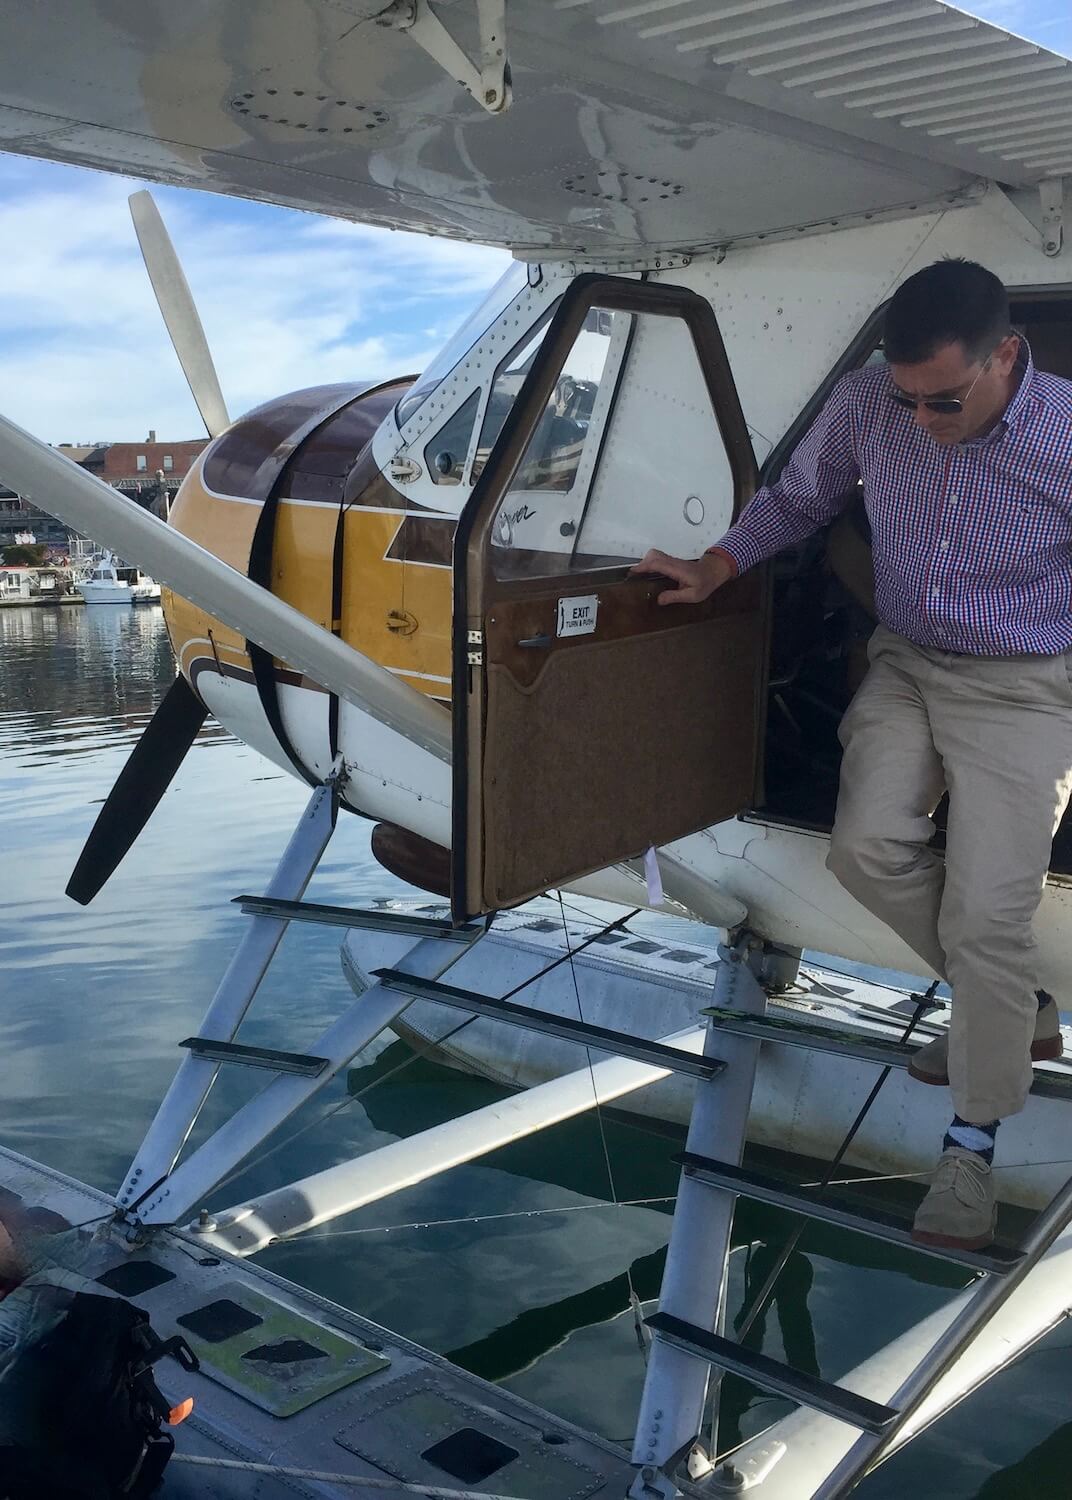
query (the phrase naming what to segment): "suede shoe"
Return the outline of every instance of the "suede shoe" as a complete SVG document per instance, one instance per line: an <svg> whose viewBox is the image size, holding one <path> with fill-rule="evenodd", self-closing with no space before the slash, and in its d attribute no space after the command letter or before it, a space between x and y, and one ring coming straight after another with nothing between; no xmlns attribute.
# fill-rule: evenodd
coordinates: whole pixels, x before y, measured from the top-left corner
<svg viewBox="0 0 1072 1500"><path fill-rule="evenodd" d="M931 1187L916 1213L911 1236L918 1243L964 1250L980 1249L992 1243L997 1218L991 1167L976 1153L957 1147L951 1147L943 1152L936 1167Z"/></svg>
<svg viewBox="0 0 1072 1500"><path fill-rule="evenodd" d="M1047 996L1045 1002L1038 1008L1030 1054L1033 1062L1052 1060L1063 1056L1063 1045L1058 1008L1052 997ZM948 1033L944 1033L919 1049L914 1055L907 1069L910 1076L918 1081L931 1085L948 1085Z"/></svg>

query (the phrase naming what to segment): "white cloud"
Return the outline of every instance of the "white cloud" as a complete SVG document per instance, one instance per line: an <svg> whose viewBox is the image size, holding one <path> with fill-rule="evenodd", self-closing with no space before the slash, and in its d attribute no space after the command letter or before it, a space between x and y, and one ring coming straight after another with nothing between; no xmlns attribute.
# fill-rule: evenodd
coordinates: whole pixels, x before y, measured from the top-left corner
<svg viewBox="0 0 1072 1500"><path fill-rule="evenodd" d="M288 390L331 381L377 379L421 369L509 262L501 251L321 219L287 210L230 206L197 194L161 191L158 200L193 291L232 415ZM0 285L0 411L48 441L138 440L152 427L163 437L199 436L202 428L153 299L127 209L126 196L138 184L66 168L35 168L31 189L12 171L16 186L4 191L4 160L0 157L0 243L4 248L4 273Z"/></svg>

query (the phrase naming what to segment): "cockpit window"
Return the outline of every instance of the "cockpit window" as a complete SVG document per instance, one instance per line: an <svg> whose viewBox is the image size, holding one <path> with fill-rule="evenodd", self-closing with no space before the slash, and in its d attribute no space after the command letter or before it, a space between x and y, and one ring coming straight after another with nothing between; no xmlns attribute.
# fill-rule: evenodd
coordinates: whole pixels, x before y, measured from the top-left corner
<svg viewBox="0 0 1072 1500"><path fill-rule="evenodd" d="M478 387L436 433L425 448L425 463L432 480L437 484L457 485L461 482L477 413L481 392Z"/></svg>
<svg viewBox="0 0 1072 1500"><path fill-rule="evenodd" d="M593 309L562 371L521 468L512 485L512 490L535 489L568 492L573 486L606 361L614 315L601 309ZM537 330L499 366L490 394L473 465L472 478L475 483L496 441L534 359L555 308L551 308Z"/></svg>
<svg viewBox="0 0 1072 1500"><path fill-rule="evenodd" d="M399 403L395 416L400 429L413 417L433 391L466 355L514 297L527 285L528 269L524 262L514 261L479 306L465 321Z"/></svg>
<svg viewBox="0 0 1072 1500"><path fill-rule="evenodd" d="M554 309L550 309L535 330L499 365L491 388L472 469L472 482L477 480L498 437L542 341Z"/></svg>

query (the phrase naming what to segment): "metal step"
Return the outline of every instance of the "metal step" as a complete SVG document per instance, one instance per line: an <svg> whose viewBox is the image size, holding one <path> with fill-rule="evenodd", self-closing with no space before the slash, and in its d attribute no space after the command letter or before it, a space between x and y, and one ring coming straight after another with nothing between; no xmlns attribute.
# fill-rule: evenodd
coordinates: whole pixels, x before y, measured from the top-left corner
<svg viewBox="0 0 1072 1500"><path fill-rule="evenodd" d="M194 1057L212 1062L237 1064L276 1072L312 1077L319 1076L329 1064L327 1058L251 1046L225 1041L191 1036L180 1042L178 1046L188 1049Z"/></svg>
<svg viewBox="0 0 1072 1500"><path fill-rule="evenodd" d="M413 914L384 911L372 911L251 895L241 895L231 899L246 914L355 929L374 930L419 938L436 937L468 944L484 931L483 925L471 924L454 928L449 918L424 917Z"/></svg>
<svg viewBox="0 0 1072 1500"><path fill-rule="evenodd" d="M702 1057L658 1041L651 1041L627 1034L430 980L416 978L398 970L378 969L372 976L386 987L459 1009L591 1047L595 1049L695 1077L709 1079L721 1072L726 1065L720 1060Z"/></svg>
<svg viewBox="0 0 1072 1500"><path fill-rule="evenodd" d="M701 1011L717 1027L730 1034L803 1048L885 1066L906 1068L919 1049L882 1037L869 1037L812 1023L766 1016L744 1016L734 1008L708 1007ZM1072 1102L1072 1070L1066 1076L1035 1070L1031 1093L1037 1096Z"/></svg>
<svg viewBox="0 0 1072 1500"><path fill-rule="evenodd" d="M720 1188L827 1223L864 1234L979 1271L1001 1274L1010 1270L1020 1262L1023 1253L1017 1249L998 1245L979 1251L962 1251L921 1244L912 1239L910 1222L890 1212L862 1208L844 1195L831 1195L829 1189L809 1191L793 1184L784 1183L776 1177L685 1151L674 1158L690 1176Z"/></svg>
<svg viewBox="0 0 1072 1500"><path fill-rule="evenodd" d="M666 1313L657 1312L645 1320L646 1325L663 1340L728 1372L745 1378L770 1391L875 1435L883 1435L901 1416L897 1409L882 1405L836 1384L796 1370L781 1362Z"/></svg>

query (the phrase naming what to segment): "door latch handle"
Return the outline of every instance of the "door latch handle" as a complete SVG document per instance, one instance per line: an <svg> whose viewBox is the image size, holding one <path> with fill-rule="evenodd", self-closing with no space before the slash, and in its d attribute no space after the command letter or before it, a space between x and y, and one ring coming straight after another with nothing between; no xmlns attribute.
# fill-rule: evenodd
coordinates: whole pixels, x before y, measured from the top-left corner
<svg viewBox="0 0 1072 1500"><path fill-rule="evenodd" d="M519 648L538 649L548 649L552 645L554 637L549 634L543 634L532 637L519 640L516 644Z"/></svg>

